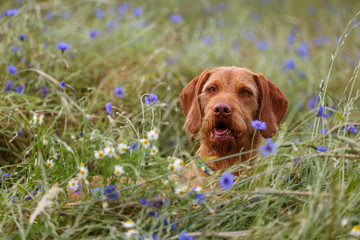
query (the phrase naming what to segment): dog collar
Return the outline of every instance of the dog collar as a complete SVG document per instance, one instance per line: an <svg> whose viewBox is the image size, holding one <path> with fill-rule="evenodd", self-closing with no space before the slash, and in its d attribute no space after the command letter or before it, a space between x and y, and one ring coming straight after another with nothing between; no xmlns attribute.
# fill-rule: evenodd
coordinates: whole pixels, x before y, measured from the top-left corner
<svg viewBox="0 0 360 240"><path fill-rule="evenodd" d="M196 156L195 161L197 167L198 167L204 172L209 175L213 175L217 172L215 171L210 167L202 161L201 161L199 156Z"/></svg>

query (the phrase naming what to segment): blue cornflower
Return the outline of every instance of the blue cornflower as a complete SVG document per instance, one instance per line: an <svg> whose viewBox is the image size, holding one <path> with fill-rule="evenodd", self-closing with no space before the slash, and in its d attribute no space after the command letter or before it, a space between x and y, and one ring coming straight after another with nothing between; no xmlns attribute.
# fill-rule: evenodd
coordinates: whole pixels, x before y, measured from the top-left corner
<svg viewBox="0 0 360 240"><path fill-rule="evenodd" d="M174 222L169 223L171 224L171 230L178 230L177 226L176 228L176 223Z"/></svg>
<svg viewBox="0 0 360 240"><path fill-rule="evenodd" d="M93 187L95 188L91 188L90 191L92 193L101 191L101 188L99 187Z"/></svg>
<svg viewBox="0 0 360 240"><path fill-rule="evenodd" d="M88 35L90 38L94 40L95 39L99 36L99 31L97 30L89 30Z"/></svg>
<svg viewBox="0 0 360 240"><path fill-rule="evenodd" d="M201 40L203 44L207 45L211 45L212 43L212 38L209 36L204 36Z"/></svg>
<svg viewBox="0 0 360 240"><path fill-rule="evenodd" d="M117 26L116 25L114 21L108 21L107 24L107 28L109 29L113 29Z"/></svg>
<svg viewBox="0 0 360 240"><path fill-rule="evenodd" d="M80 137L82 137L84 136L83 132L80 132L79 136L80 134Z"/></svg>
<svg viewBox="0 0 360 240"><path fill-rule="evenodd" d="M148 207L152 207L153 205L151 201L148 201L146 205Z"/></svg>
<svg viewBox="0 0 360 240"><path fill-rule="evenodd" d="M142 9L139 7L135 7L132 12L135 17L140 17L143 13Z"/></svg>
<svg viewBox="0 0 360 240"><path fill-rule="evenodd" d="M318 112L318 116L323 118L327 118L329 115L330 114L325 114L324 111L324 106L320 106L318 110L315 110Z"/></svg>
<svg viewBox="0 0 360 240"><path fill-rule="evenodd" d="M48 91L45 85L42 85L41 93L45 96L48 94Z"/></svg>
<svg viewBox="0 0 360 240"><path fill-rule="evenodd" d="M7 65L7 70L8 70L10 74L15 74L17 72L17 68L13 65L9 65L8 67Z"/></svg>
<svg viewBox="0 0 360 240"><path fill-rule="evenodd" d="M4 15L8 17L10 17L16 15L18 13L18 9L9 9L5 11Z"/></svg>
<svg viewBox="0 0 360 240"><path fill-rule="evenodd" d="M187 232L188 231L182 231L179 236L178 239L179 240L192 240L195 238L193 236L187 235L186 236Z"/></svg>
<svg viewBox="0 0 360 240"><path fill-rule="evenodd" d="M297 50L297 51L301 58L306 59L309 57L309 50L307 44L303 42L304 43L299 44Z"/></svg>
<svg viewBox="0 0 360 240"><path fill-rule="evenodd" d="M295 157L293 166L295 167L296 166L301 162L301 158L296 158Z"/></svg>
<svg viewBox="0 0 360 240"><path fill-rule="evenodd" d="M145 205L147 201L145 198L141 198L139 201L139 202L141 205Z"/></svg>
<svg viewBox="0 0 360 240"><path fill-rule="evenodd" d="M199 194L198 194L193 198L196 200L198 205L200 205L205 202L205 195L201 193Z"/></svg>
<svg viewBox="0 0 360 240"><path fill-rule="evenodd" d="M60 88L64 88L66 85L67 84L63 81L61 81L59 86Z"/></svg>
<svg viewBox="0 0 360 240"><path fill-rule="evenodd" d="M70 46L68 43L64 42L61 42L57 43L57 48L61 50L62 52L63 54L64 52L64 51L68 50Z"/></svg>
<svg viewBox="0 0 360 240"><path fill-rule="evenodd" d="M263 50L262 51L267 49L267 45L266 41L262 40L260 40L256 42L256 46L259 50Z"/></svg>
<svg viewBox="0 0 360 240"><path fill-rule="evenodd" d="M317 150L321 152L325 152L329 150L327 148L322 146L318 146L317 149Z"/></svg>
<svg viewBox="0 0 360 240"><path fill-rule="evenodd" d="M13 87L13 84L11 80L9 80L5 85L5 90L6 92L10 91Z"/></svg>
<svg viewBox="0 0 360 240"><path fill-rule="evenodd" d="M17 136L19 136L23 135L23 129L21 127L17 132Z"/></svg>
<svg viewBox="0 0 360 240"><path fill-rule="evenodd" d="M347 126L341 131L344 133L348 131L351 133L357 133L358 131L358 129L356 129L355 125L351 125L353 126Z"/></svg>
<svg viewBox="0 0 360 240"><path fill-rule="evenodd" d="M299 72L298 75L300 78L305 79L306 78L306 74L303 72Z"/></svg>
<svg viewBox="0 0 360 240"><path fill-rule="evenodd" d="M316 37L312 40L314 41L314 45L317 47L321 47L323 44L322 38L318 37Z"/></svg>
<svg viewBox="0 0 360 240"><path fill-rule="evenodd" d="M296 64L294 60L292 59L286 59L284 62L284 66L283 64L284 70L294 70L296 68Z"/></svg>
<svg viewBox="0 0 360 240"><path fill-rule="evenodd" d="M320 134L326 134L327 133L327 129L326 128L322 128L321 130L320 128Z"/></svg>
<svg viewBox="0 0 360 240"><path fill-rule="evenodd" d="M11 176L7 173L4 173L3 170L0 170L0 174L1 174L0 180L5 180L7 176L8 177Z"/></svg>
<svg viewBox="0 0 360 240"><path fill-rule="evenodd" d="M46 12L44 19L46 21L50 21L54 20L55 16L52 11L50 11L50 10Z"/></svg>
<svg viewBox="0 0 360 240"><path fill-rule="evenodd" d="M183 17L179 14L174 14L169 17L169 18L171 22L176 23L181 23L183 21Z"/></svg>
<svg viewBox="0 0 360 240"><path fill-rule="evenodd" d="M118 15L123 15L123 14L130 6L130 4L126 2L122 4L118 9Z"/></svg>
<svg viewBox="0 0 360 240"><path fill-rule="evenodd" d="M144 97L144 100L147 105L150 105L157 102L158 98L159 97L155 94L149 94L149 97L147 96Z"/></svg>
<svg viewBox="0 0 360 240"><path fill-rule="evenodd" d="M261 145L260 148L261 152L262 150L262 155L265 156L269 156L271 154L275 153L275 152L277 148L277 143L275 142L272 143L271 140L271 138L267 138L266 141L266 145Z"/></svg>
<svg viewBox="0 0 360 240"><path fill-rule="evenodd" d="M104 195L107 197L106 201L110 201L111 200L115 201L118 196L117 190L116 189L114 185L110 184L109 185L104 187Z"/></svg>
<svg viewBox="0 0 360 240"><path fill-rule="evenodd" d="M258 130L266 130L267 127L265 122L264 122L257 120L253 120L255 121L251 121L251 126L254 128Z"/></svg>
<svg viewBox="0 0 360 240"><path fill-rule="evenodd" d="M36 190L38 193L42 192L42 187L43 186L39 185Z"/></svg>
<svg viewBox="0 0 360 240"><path fill-rule="evenodd" d="M157 240L158 238L158 234L156 233L154 233L152 237L154 240Z"/></svg>
<svg viewBox="0 0 360 240"><path fill-rule="evenodd" d="M137 143L134 141L132 145L130 147L130 151L135 152L137 151L138 147Z"/></svg>
<svg viewBox="0 0 360 240"><path fill-rule="evenodd" d="M255 41L255 35L251 32L246 32L245 37L248 41L252 42Z"/></svg>
<svg viewBox="0 0 360 240"><path fill-rule="evenodd" d="M20 93L18 94L23 94L24 92L24 86L23 85L19 85L15 90L15 92Z"/></svg>
<svg viewBox="0 0 360 240"><path fill-rule="evenodd" d="M122 86L118 86L120 87L115 87L114 92L114 94L120 98L122 98L124 95L124 90Z"/></svg>
<svg viewBox="0 0 360 240"><path fill-rule="evenodd" d="M234 182L234 178L232 174L230 173L224 173L221 177L219 183L219 184L223 189L227 190L231 188L233 186Z"/></svg>
<svg viewBox="0 0 360 240"><path fill-rule="evenodd" d="M288 40L287 40L289 44L293 44L295 42L296 38L294 34L289 34L288 36Z"/></svg>
<svg viewBox="0 0 360 240"><path fill-rule="evenodd" d="M154 217L158 217L159 215L159 211L157 210L155 211L150 211L148 214L149 216Z"/></svg>
<svg viewBox="0 0 360 240"><path fill-rule="evenodd" d="M23 41L27 38L27 34L22 34L24 35L18 35L18 39L22 41Z"/></svg>
<svg viewBox="0 0 360 240"><path fill-rule="evenodd" d="M29 191L29 195L25 197L25 200L28 201L32 199L33 198L31 197L36 195L31 191Z"/></svg>
<svg viewBox="0 0 360 240"><path fill-rule="evenodd" d="M13 53L15 53L19 50L19 46L15 45L14 47L13 45L12 52Z"/></svg>
<svg viewBox="0 0 360 240"><path fill-rule="evenodd" d="M112 114L112 110L111 106L112 108L112 103L111 102L107 102L105 106L106 110L106 111L110 116Z"/></svg>
<svg viewBox="0 0 360 240"><path fill-rule="evenodd" d="M97 9L96 8L95 13L96 18L101 19L104 17L104 13L103 10L99 9Z"/></svg>
<svg viewBox="0 0 360 240"><path fill-rule="evenodd" d="M310 110L315 109L317 104L320 100L320 99L315 93L309 101L308 101L307 105Z"/></svg>

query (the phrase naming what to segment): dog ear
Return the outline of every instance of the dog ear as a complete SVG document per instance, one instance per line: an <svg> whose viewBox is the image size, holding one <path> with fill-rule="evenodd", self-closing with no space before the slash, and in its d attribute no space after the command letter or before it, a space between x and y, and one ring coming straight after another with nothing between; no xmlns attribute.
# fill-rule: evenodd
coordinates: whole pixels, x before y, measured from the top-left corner
<svg viewBox="0 0 360 240"><path fill-rule="evenodd" d="M199 97L198 97L201 92L203 86L206 82L211 74L209 70L204 70L201 74L188 83L186 87L183 90L180 96L180 102L183 110L186 116L186 120L184 126L190 134L195 135L200 129L202 125L202 113L200 108Z"/></svg>
<svg viewBox="0 0 360 240"><path fill-rule="evenodd" d="M259 120L265 122L267 126L266 130L261 130L261 133L264 138L268 138L273 136L277 132L279 124L286 112L288 107L288 102L286 97L284 93L273 83L269 80L261 73L254 76L258 86L260 95L260 103L258 117Z"/></svg>

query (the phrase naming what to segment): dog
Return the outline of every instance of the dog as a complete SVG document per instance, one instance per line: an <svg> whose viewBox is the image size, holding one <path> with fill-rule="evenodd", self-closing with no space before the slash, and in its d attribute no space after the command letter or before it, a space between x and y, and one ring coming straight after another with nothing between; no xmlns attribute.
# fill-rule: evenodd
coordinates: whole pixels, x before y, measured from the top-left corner
<svg viewBox="0 0 360 240"><path fill-rule="evenodd" d="M279 123L283 119L288 107L288 102L285 95L274 83L269 80L261 73L256 74L246 68L234 67L221 67L211 70L206 70L189 82L180 95L180 103L186 116L184 127L191 136L196 136L200 141L200 146L197 152L197 159L201 159L210 157L217 158L225 157L258 148L262 138L270 138L277 132ZM246 153L240 156L230 157L219 161L215 161L195 166L193 161L184 168L191 166L197 170L193 171L186 170L185 173L187 179L194 176L209 176L209 172L204 169L205 167L215 172L232 166L237 163L246 161L256 153ZM259 120L266 123L267 128L264 130L256 131L251 125L252 120ZM239 173L233 173L235 176Z"/></svg>

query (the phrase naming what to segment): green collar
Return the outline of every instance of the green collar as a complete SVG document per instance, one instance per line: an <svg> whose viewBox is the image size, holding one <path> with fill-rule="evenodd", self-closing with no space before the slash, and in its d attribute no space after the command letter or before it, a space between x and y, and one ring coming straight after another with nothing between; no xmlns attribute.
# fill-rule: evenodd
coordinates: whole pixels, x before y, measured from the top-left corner
<svg viewBox="0 0 360 240"><path fill-rule="evenodd" d="M198 167L204 172L209 175L213 175L217 172L214 170L202 161L201 160L199 156L196 156L195 161L197 167Z"/></svg>

